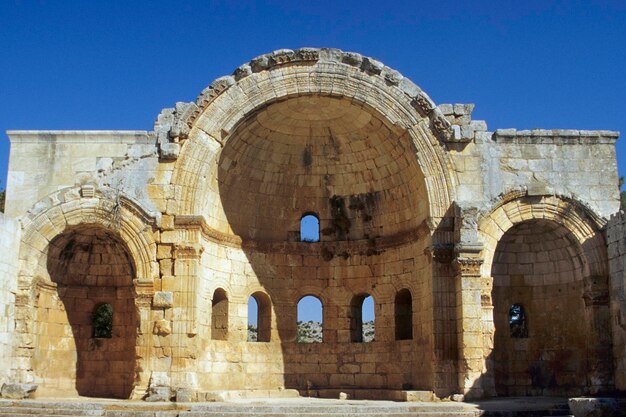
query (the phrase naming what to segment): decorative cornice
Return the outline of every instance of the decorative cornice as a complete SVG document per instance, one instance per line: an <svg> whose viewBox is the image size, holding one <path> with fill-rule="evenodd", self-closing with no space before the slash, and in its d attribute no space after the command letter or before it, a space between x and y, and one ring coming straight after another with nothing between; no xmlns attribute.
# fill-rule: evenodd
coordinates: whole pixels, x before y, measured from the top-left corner
<svg viewBox="0 0 626 417"><path fill-rule="evenodd" d="M174 221L175 227L184 229L199 230L201 231L203 238L210 241L234 247L242 247L242 240L239 236L227 234L219 231L213 228L208 225L204 216L200 215L177 215Z"/></svg>
<svg viewBox="0 0 626 417"><path fill-rule="evenodd" d="M35 284L36 288L39 290L47 292L56 292L58 287L57 283L49 281L42 279L38 279Z"/></svg>
<svg viewBox="0 0 626 417"><path fill-rule="evenodd" d="M272 241L266 241L244 240L239 236L222 233L214 229L208 225L204 216L198 215L177 215L175 219L175 228L201 231L203 238L210 241L224 245L238 248L251 249L261 252L271 252L280 251L288 253L300 253L305 254L318 253L322 250L351 255L356 254L376 254L384 250L409 244L431 234L431 232L426 221L422 222L419 226L411 230L388 236L376 237L365 239L338 241L304 242Z"/></svg>

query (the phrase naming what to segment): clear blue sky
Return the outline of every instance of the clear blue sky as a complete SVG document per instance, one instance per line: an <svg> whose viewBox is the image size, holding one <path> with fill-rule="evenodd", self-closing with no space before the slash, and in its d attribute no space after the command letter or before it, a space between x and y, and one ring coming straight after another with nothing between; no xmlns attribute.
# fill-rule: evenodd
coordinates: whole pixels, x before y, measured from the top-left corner
<svg viewBox="0 0 626 417"><path fill-rule="evenodd" d="M4 131L11 129L128 129L150 130L159 111L180 101L192 101L214 78L231 73L239 65L260 54L281 48L316 47L335 47L372 56L403 73L419 85L438 103L476 103L473 118L486 120L490 128L556 128L620 130L626 136L626 1L381 1L279 1L257 2L235 1L24 1L0 0L0 50L3 61L0 70L0 179L5 186L9 144ZM617 146L621 174L626 175L626 139L622 138Z"/></svg>
<svg viewBox="0 0 626 417"><path fill-rule="evenodd" d="M237 66L260 54L281 48L314 47L335 47L372 56L403 73L419 85L438 103L475 102L474 119L486 119L490 128L565 128L626 130L626 1L392 1L247 2L243 1L23 1L3 0L0 4L0 48L3 60L0 72L0 178L5 185L8 154L6 129L150 129L161 108L173 106L176 101L191 101L216 77L231 73ZM617 142L621 173L626 174L626 139Z"/></svg>

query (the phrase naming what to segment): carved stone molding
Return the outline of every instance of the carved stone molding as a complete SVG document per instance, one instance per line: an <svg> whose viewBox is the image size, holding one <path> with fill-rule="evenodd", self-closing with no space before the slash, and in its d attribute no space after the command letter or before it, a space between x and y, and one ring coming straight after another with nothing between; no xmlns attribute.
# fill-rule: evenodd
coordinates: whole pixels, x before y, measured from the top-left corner
<svg viewBox="0 0 626 417"><path fill-rule="evenodd" d="M456 257L454 261L455 268L460 275L467 276L480 276L480 269L483 263L483 258L470 258L459 256Z"/></svg>

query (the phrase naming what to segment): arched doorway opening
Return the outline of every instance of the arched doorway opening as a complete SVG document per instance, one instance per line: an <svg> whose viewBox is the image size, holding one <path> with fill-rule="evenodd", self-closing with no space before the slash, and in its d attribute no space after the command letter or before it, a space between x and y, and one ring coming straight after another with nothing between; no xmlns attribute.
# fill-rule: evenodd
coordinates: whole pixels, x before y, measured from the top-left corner
<svg viewBox="0 0 626 417"><path fill-rule="evenodd" d="M135 349L138 321L134 298L133 283L136 272L127 247L117 234L98 225L81 224L69 227L50 242L47 255L46 270L53 285L42 285L37 305L37 344L34 365L34 372L46 381L46 388L63 393L75 392L82 396L121 398L129 398L135 378Z"/></svg>
<svg viewBox="0 0 626 417"><path fill-rule="evenodd" d="M318 297L311 295L303 296L298 302L297 307L297 342L306 344L311 343L323 343L323 306L322 302Z"/></svg>
<svg viewBox="0 0 626 417"><path fill-rule="evenodd" d="M492 296L493 304L493 318L495 328L493 358L496 393L500 396L539 395L583 395L585 387L590 387L590 365L595 354L594 310L585 305L584 298L588 265L582 248L572 233L565 227L554 221L533 219L520 222L508 230L499 241L494 255L491 273L493 280Z"/></svg>

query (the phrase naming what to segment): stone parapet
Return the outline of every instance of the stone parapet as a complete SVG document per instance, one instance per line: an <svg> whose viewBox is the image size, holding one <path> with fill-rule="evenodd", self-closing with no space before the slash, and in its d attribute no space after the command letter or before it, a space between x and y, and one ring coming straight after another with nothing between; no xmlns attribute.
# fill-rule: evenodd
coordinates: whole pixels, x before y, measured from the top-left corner
<svg viewBox="0 0 626 417"><path fill-rule="evenodd" d="M571 144L588 144L590 140L594 143L613 144L619 136L619 132L606 130L586 130L564 129L554 129L550 130L546 129L519 130L515 129L497 129L493 134L493 140L497 142L505 141L506 142L535 143L539 144L544 143Z"/></svg>

